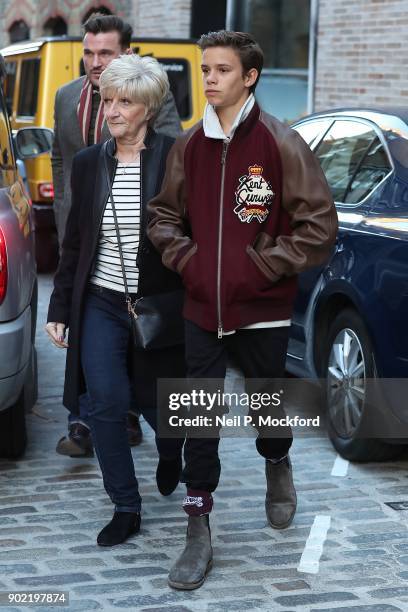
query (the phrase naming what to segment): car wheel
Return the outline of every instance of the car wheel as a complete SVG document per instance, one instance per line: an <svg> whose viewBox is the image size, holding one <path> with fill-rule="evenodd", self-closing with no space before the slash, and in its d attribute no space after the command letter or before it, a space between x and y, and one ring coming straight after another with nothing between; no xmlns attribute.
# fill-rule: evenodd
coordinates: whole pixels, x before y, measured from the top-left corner
<svg viewBox="0 0 408 612"><path fill-rule="evenodd" d="M25 390L24 386L16 403L7 409L0 412L0 456L15 459L21 457L25 450L27 442L25 415Z"/></svg>
<svg viewBox="0 0 408 612"><path fill-rule="evenodd" d="M388 444L378 439L359 438L359 431L367 418L374 419L375 415L369 414L366 401L366 381L376 375L375 362L371 339L361 318L353 309L348 309L337 315L330 327L324 356L325 396L327 416L328 433L334 447L343 458L353 461L380 461L395 458L406 446Z"/></svg>

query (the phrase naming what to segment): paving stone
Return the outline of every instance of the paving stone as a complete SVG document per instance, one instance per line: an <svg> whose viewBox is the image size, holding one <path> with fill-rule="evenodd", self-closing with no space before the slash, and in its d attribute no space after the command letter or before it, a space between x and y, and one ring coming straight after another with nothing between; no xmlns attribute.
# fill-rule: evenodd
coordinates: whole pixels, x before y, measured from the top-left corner
<svg viewBox="0 0 408 612"><path fill-rule="evenodd" d="M298 581L293 581L277 583L272 583L272 586L280 591L290 591L306 589L310 589L310 586L306 581L302 580L296 580Z"/></svg>
<svg viewBox="0 0 408 612"><path fill-rule="evenodd" d="M72 547L69 548L69 551L74 554L88 554L98 552L99 554L103 553L106 554L111 553L110 547L100 547L96 545L88 545ZM117 546L115 548L119 553L119 550L134 550L140 547L136 546L138 545L128 542Z"/></svg>
<svg viewBox="0 0 408 612"><path fill-rule="evenodd" d="M56 501L60 498L56 495L46 495L35 494L31 495L10 496L5 498L0 499L0 506L12 504L37 503L47 501Z"/></svg>
<svg viewBox="0 0 408 612"><path fill-rule="evenodd" d="M259 557L254 557L254 561L260 564L272 566L299 564L301 556L300 554L294 554L290 555L267 556Z"/></svg>
<svg viewBox="0 0 408 612"><path fill-rule="evenodd" d="M37 587L37 586L74 584L80 582L84 582L95 581L94 577L87 573L63 573L65 574L43 575L44 576L30 577L14 578L14 582L18 585L29 587Z"/></svg>
<svg viewBox="0 0 408 612"><path fill-rule="evenodd" d="M0 565L0 574L1 576L17 574L34 574L38 572L38 568L34 565L25 563L21 563L11 564L6 564Z"/></svg>
<svg viewBox="0 0 408 612"><path fill-rule="evenodd" d="M7 525L17 524L18 522L15 518L9 517L0 517L0 527Z"/></svg>
<svg viewBox="0 0 408 612"><path fill-rule="evenodd" d="M139 567L134 566L134 567L123 569L102 571L100 574L104 579L113 578L111 579L129 577L138 578L142 576L147 576L163 574L167 574L169 570L162 567L149 566Z"/></svg>
<svg viewBox="0 0 408 612"><path fill-rule="evenodd" d="M222 541L226 543L236 543L264 541L270 542L273 538L272 539L272 535L263 532L257 533L249 532L251 533L245 533L223 534L225 535L219 534L217 539Z"/></svg>
<svg viewBox="0 0 408 612"><path fill-rule="evenodd" d="M52 570L68 570L82 568L93 568L106 567L107 563L103 559L92 557L94 558L84 557L86 558L76 557L74 558L64 558L54 559L50 561L46 561L45 564Z"/></svg>
<svg viewBox="0 0 408 612"><path fill-rule="evenodd" d="M26 542L22 540L10 539L0 539L0 548L11 548L19 546L22 546L26 544Z"/></svg>
<svg viewBox="0 0 408 612"><path fill-rule="evenodd" d="M350 592L331 592L333 593L303 594L277 597L273 600L282 605L295 606L303 605L304 606L312 604L328 602L340 602L350 600L358 600L357 596Z"/></svg>
<svg viewBox="0 0 408 612"><path fill-rule="evenodd" d="M384 604L379 605L375 604L376 605L362 605L342 607L330 608L314 608L309 611L311 612L369 612L403 612L402 608L397 607L393 605Z"/></svg>
<svg viewBox="0 0 408 612"><path fill-rule="evenodd" d="M123 555L115 556L114 559L120 563L127 564L132 564L132 563L136 564L139 562L168 560L170 558L167 554L163 553L139 553L141 554Z"/></svg>
<svg viewBox="0 0 408 612"><path fill-rule="evenodd" d="M368 544L373 545L377 543L391 542L397 540L397 541L401 540L408 539L408 530L406 531L399 531L383 533L379 533L375 532L370 534L365 534L357 536L349 537L346 539L351 543L357 545L361 545Z"/></svg>
<svg viewBox="0 0 408 612"><path fill-rule="evenodd" d="M135 581L130 582L117 582L101 583L93 585L88 585L81 587L74 587L75 593L82 593L95 596L99 595L103 595L112 593L126 591L131 591L140 590L141 588L140 584Z"/></svg>
<svg viewBox="0 0 408 612"><path fill-rule="evenodd" d="M186 599L186 595L184 592L176 591L172 591L159 595L135 595L117 599L108 599L109 604L114 608L120 607L125 608L129 608L135 610L139 610L141 607L146 606L164 605L178 602ZM194 594L189 594L189 599L195 599ZM166 605L166 610L168 609Z"/></svg>
<svg viewBox="0 0 408 612"><path fill-rule="evenodd" d="M167 612L194 612L192 608L186 608L186 606L159 606L161 607L147 608L141 608L143 609L139 612L163 612L164 609Z"/></svg>
<svg viewBox="0 0 408 612"><path fill-rule="evenodd" d="M55 548L39 548L29 549L25 548L14 551L0 551L0 562L9 561L20 560L25 561L29 561L40 560L59 555L59 549Z"/></svg>
<svg viewBox="0 0 408 612"><path fill-rule="evenodd" d="M369 592L369 596L381 599L407 597L408 595L408 586L400 586L396 587L377 589Z"/></svg>
<svg viewBox="0 0 408 612"><path fill-rule="evenodd" d="M35 536L34 540L42 544L51 544L53 543L58 544L73 543L71 542L91 540L91 536L87 535L83 533L76 533L74 534L59 534L47 535Z"/></svg>
<svg viewBox="0 0 408 612"><path fill-rule="evenodd" d="M56 523L68 521L79 521L75 515L66 513L46 513L39 516L39 515L35 516L31 515L24 517L24 523Z"/></svg>
<svg viewBox="0 0 408 612"><path fill-rule="evenodd" d="M33 513L38 512L38 511L35 507L31 506L16 506L18 507L13 507L1 508L0 511L0 516L9 514L12 515L20 514Z"/></svg>
<svg viewBox="0 0 408 612"><path fill-rule="evenodd" d="M270 610L270 608L265 607L266 604L267 603L260 599L246 599L242 600L229 600L221 602L210 602L208 605L207 610L213 612L230 612L233 610Z"/></svg>

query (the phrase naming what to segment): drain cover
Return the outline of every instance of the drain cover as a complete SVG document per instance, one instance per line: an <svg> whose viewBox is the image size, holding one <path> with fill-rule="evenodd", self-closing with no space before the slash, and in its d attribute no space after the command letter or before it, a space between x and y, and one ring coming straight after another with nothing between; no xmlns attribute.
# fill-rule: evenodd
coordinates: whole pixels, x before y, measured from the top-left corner
<svg viewBox="0 0 408 612"><path fill-rule="evenodd" d="M396 502L385 502L386 505L397 511L408 510L408 501L400 501Z"/></svg>

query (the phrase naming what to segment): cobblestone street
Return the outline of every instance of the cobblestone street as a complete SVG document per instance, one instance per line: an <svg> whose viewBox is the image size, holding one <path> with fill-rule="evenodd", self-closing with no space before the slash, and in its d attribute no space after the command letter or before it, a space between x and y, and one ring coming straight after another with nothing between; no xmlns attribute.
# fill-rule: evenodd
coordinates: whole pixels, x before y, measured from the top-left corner
<svg viewBox="0 0 408 612"><path fill-rule="evenodd" d="M257 455L252 439L223 439L221 445L222 474L211 519L214 551L214 566L203 587L193 592L172 591L167 585L167 571L184 544L185 516L181 509L183 486L168 498L160 497L154 481L157 457L152 433L143 421L144 442L133 451L144 506L141 532L124 545L106 549L96 546L96 534L112 517L112 508L103 487L97 460L64 458L55 453L55 444L66 431L66 412L61 403L65 353L50 345L43 330L51 283L51 276L41 276L37 345L39 364L39 399L33 413L28 416L29 445L24 459L17 462L0 461L0 591L69 591L70 602L68 607L11 606L0 608L8 611L57 609L74 611L115 610L183 612L257 610L292 612L328 612L334 610L362 612L408 611L408 510L396 511L385 503L408 500L407 459L381 464L357 465L339 461L329 441L322 435L304 433L296 436L291 455L298 495L298 510L293 523L286 531L273 530L267 525L264 510L265 481L263 460ZM323 548L319 563L315 553L321 544Z"/></svg>

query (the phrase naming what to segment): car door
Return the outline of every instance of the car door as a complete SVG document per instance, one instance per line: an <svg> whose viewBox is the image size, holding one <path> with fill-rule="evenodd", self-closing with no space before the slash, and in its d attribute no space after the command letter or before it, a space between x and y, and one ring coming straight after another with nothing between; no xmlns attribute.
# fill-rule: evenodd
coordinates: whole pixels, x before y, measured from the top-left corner
<svg viewBox="0 0 408 612"><path fill-rule="evenodd" d="M391 166L379 132L371 122L350 117L336 117L320 139L314 138L311 143L327 179L338 212L340 229L334 254L342 251L348 252L347 235L360 224L372 206L372 195L375 190L391 171ZM306 341L312 326L314 311L313 304L320 291L323 282L322 273L326 266L321 266L310 270L300 275L298 292L293 319L293 343L289 345L289 352L296 358L304 359L306 351Z"/></svg>

